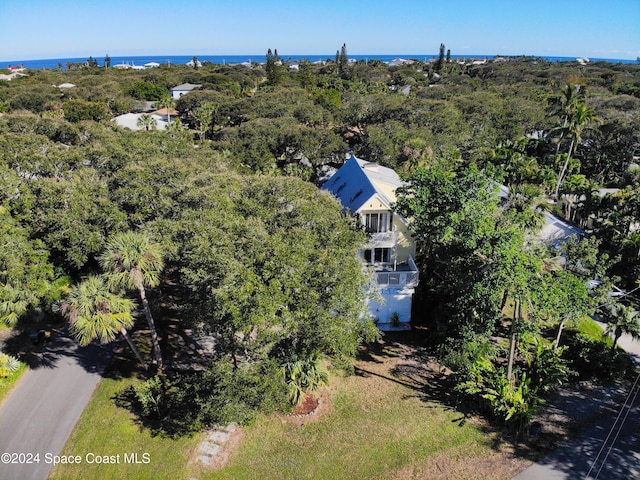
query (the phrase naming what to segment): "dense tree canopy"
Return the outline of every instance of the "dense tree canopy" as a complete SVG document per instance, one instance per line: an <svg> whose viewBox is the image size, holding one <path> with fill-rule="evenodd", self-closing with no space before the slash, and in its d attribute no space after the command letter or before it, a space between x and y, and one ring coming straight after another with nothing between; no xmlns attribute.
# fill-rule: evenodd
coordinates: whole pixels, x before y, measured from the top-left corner
<svg viewBox="0 0 640 480"><path fill-rule="evenodd" d="M640 66L597 62L584 66L521 57L478 65L413 60L394 67L378 61L346 61L346 44L336 57L318 65L302 61L296 66L273 51L267 65L204 65L198 69L174 65L138 71L78 65L72 70L39 70L0 85L0 214L4 228L0 234L0 320L5 323L27 322L61 300L60 286L100 271L98 259L112 237L134 230L160 242L166 261L159 287L148 286L151 306L166 285L175 287L178 321L213 335L218 356L196 390L213 402L223 385L253 385L258 393L283 387L280 374L284 365L313 365L324 354L343 366L355 355L359 342L371 337L371 324L361 322L363 287L368 281L356 256L364 238L334 200L316 190L329 169L342 165L345 150L396 169L407 181L395 209L409 220L419 241L424 293L438 297L433 337L467 360L464 372L479 371L472 361L478 352L498 349L518 369L539 380L540 362L556 365L562 349L552 354L529 343L542 328L553 328L562 346L564 328L593 307L585 281L618 277L621 287L633 287L640 276L639 200ZM544 204L591 234L587 242L567 247L565 267L552 269L553 259L530 241L540 223L539 210ZM129 131L108 120L128 111L143 112L148 100L170 108L169 88L189 81L203 88L182 96L175 104L180 119L166 131ZM492 344L492 336L512 340L513 352ZM502 202L494 192L504 182L514 193ZM487 375L498 384L508 377L498 369ZM545 201L557 188L558 205ZM260 403L256 398L238 401L244 405Z"/></svg>

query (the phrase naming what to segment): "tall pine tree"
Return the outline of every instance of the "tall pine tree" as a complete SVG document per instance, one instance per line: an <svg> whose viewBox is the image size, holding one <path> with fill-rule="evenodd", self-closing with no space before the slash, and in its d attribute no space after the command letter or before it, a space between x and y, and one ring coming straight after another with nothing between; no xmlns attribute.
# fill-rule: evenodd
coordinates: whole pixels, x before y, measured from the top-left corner
<svg viewBox="0 0 640 480"><path fill-rule="evenodd" d="M441 43L440 47L439 56L436 66L436 71L440 72L442 69L444 64L445 58L445 45Z"/></svg>
<svg viewBox="0 0 640 480"><path fill-rule="evenodd" d="M349 75L348 68L348 59L347 54L346 43L342 46L340 51L336 53L337 61L337 73L341 78L348 79Z"/></svg>
<svg viewBox="0 0 640 480"><path fill-rule="evenodd" d="M268 83L274 86L278 81L277 49L275 55L269 48L267 54L267 59L265 67L266 74Z"/></svg>

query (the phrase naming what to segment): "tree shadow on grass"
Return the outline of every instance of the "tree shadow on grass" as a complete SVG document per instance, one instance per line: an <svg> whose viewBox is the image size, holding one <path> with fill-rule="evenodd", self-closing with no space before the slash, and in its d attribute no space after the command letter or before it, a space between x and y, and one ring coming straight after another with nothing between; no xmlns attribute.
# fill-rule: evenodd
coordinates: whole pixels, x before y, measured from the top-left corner
<svg viewBox="0 0 640 480"><path fill-rule="evenodd" d="M411 332L395 336L385 335L384 339L374 346L372 354L360 353L359 358L360 362L355 370L356 374L363 377L374 376L384 379L409 389L402 399L419 399L426 408L443 409L456 414L451 422L461 427L471 422L486 435L489 445L496 451L512 451L517 457L529 460L535 460L550 452L551 448L545 448L546 442L533 435L531 431L516 432L508 428L500 419L496 419L483 410L482 404L456 392L457 380L456 376L438 362L430 347L423 347L425 331ZM373 357L373 362L368 361L369 357ZM385 363L390 366L384 368Z"/></svg>

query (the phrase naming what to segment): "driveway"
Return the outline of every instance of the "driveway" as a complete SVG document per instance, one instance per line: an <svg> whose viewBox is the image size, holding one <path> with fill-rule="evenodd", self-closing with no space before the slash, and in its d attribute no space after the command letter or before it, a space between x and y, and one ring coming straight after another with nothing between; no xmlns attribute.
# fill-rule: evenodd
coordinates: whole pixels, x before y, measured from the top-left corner
<svg viewBox="0 0 640 480"><path fill-rule="evenodd" d="M80 347L67 337L59 336L44 348L36 365L25 373L10 395L0 407L0 454L4 454L0 463L0 480L46 480L53 466L51 460L53 455L59 455L80 416L91 397L111 356L111 347L92 345ZM15 462L25 462L31 459L31 463L6 463L7 453L13 455ZM74 455L83 455L88 452L74 452Z"/></svg>
<svg viewBox="0 0 640 480"><path fill-rule="evenodd" d="M617 480L640 479L640 423L638 389L638 384L619 406L617 410L606 415L577 439L560 448L514 477L513 480L545 480L588 479ZM623 335L618 344L627 351L636 364L640 367L640 342L633 340L629 335Z"/></svg>

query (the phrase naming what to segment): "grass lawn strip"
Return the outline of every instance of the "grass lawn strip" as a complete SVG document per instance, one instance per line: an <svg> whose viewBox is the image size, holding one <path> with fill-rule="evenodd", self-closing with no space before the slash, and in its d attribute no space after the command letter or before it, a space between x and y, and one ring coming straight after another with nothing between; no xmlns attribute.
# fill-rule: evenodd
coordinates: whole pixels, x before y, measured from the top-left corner
<svg viewBox="0 0 640 480"><path fill-rule="evenodd" d="M91 401L83 413L61 455L80 455L84 461L77 465L59 465L54 468L49 478L53 480L89 478L93 480L138 479L170 480L192 478L188 471L188 462L199 442L200 436L184 437L177 440L152 435L150 431L139 426L127 411L114 405L113 397L123 389L138 381L133 379L116 379L106 378L101 381ZM89 453L112 456L120 454L119 463L107 464L88 464L83 457ZM124 453L130 455L137 452L139 461L143 461L143 454L149 454L150 463L133 464L124 462Z"/></svg>
<svg viewBox="0 0 640 480"><path fill-rule="evenodd" d="M9 395L11 391L22 377L23 374L27 371L28 367L22 362L19 369L8 377L4 378L0 378L0 408L4 401Z"/></svg>

